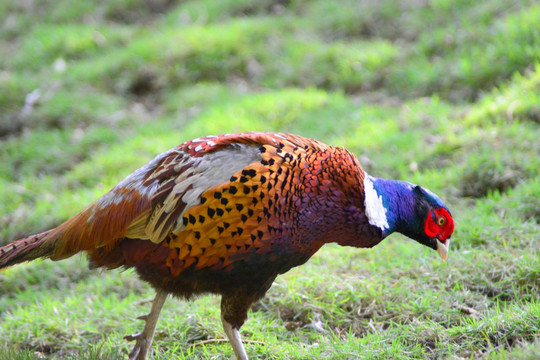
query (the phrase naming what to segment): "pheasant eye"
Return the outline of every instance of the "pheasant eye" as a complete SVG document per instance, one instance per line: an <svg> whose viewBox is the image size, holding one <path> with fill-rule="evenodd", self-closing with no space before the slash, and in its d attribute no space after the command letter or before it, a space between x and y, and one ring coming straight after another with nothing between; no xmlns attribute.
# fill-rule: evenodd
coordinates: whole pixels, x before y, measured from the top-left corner
<svg viewBox="0 0 540 360"><path fill-rule="evenodd" d="M444 226L446 222L446 218L441 216L442 217L438 217L437 222L438 225L440 226Z"/></svg>

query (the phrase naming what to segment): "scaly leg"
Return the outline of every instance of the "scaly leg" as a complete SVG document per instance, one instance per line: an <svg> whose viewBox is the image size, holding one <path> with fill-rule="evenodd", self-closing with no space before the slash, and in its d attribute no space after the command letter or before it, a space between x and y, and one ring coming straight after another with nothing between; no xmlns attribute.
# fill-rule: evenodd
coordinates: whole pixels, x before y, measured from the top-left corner
<svg viewBox="0 0 540 360"><path fill-rule="evenodd" d="M137 318L145 321L145 325L143 330L140 334L124 336L124 339L131 341L137 341L129 356L129 360L146 360L150 348L152 343L157 322L163 305L166 299L168 294L164 292L158 291L153 301L150 313Z"/></svg>
<svg viewBox="0 0 540 360"><path fill-rule="evenodd" d="M221 318L224 330L226 334L238 360L248 360L247 355L242 343L240 334L238 329L234 328L231 324L227 322L222 314Z"/></svg>

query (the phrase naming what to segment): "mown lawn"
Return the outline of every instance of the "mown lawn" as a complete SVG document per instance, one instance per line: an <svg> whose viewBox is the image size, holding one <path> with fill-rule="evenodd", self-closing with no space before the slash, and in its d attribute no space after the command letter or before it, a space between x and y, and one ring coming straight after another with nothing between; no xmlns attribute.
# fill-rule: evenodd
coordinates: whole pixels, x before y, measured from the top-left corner
<svg viewBox="0 0 540 360"><path fill-rule="evenodd" d="M155 155L189 139L209 134L257 130L293 132L355 151L366 170L376 176L398 178L421 184L442 196L457 221L448 263L441 263L436 253L396 234L372 250L326 246L305 265L279 277L264 299L254 306L242 331L248 354L255 359L441 359L540 359L540 25L540 7L536 1L514 0L459 1L191 0L4 1L0 7L0 244L53 227L79 211ZM63 262L37 261L0 272L0 359L124 359L132 346L121 338L141 329L142 323L134 318L148 311L152 290L131 271L91 272L84 257L77 256ZM154 359L226 359L234 355L219 322L219 298L207 295L191 302L168 299L158 326Z"/></svg>

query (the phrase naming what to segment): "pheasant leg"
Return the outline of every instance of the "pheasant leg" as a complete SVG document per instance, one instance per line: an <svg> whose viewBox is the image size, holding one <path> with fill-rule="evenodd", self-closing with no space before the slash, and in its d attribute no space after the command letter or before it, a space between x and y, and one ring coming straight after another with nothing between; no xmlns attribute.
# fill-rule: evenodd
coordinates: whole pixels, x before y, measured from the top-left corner
<svg viewBox="0 0 540 360"><path fill-rule="evenodd" d="M222 315L221 317L224 330L226 334L238 360L248 360L247 355L242 343L240 334L238 329L234 328L230 323L228 323Z"/></svg>
<svg viewBox="0 0 540 360"><path fill-rule="evenodd" d="M153 301L150 313L139 317L141 319L145 321L145 325L142 332L134 335L129 335L123 338L129 341L136 341L135 345L129 355L128 360L146 360L150 348L152 343L157 322L163 305L167 297L167 293L158 291Z"/></svg>

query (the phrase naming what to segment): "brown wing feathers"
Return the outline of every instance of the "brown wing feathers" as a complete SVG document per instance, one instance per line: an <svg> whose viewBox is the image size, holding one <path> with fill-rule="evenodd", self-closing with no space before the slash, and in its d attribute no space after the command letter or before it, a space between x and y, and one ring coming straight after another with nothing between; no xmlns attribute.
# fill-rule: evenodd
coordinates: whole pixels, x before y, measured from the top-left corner
<svg viewBox="0 0 540 360"><path fill-rule="evenodd" d="M272 236L280 236L277 232L293 225L282 222L291 220L275 215L280 208L290 208L292 213L294 196L281 196L287 193L291 195L302 187L301 181L305 180L302 169L303 159L306 155L305 148L312 145L281 138L266 137L258 140L261 155L259 160L233 174L228 181L213 187L201 194L200 204L190 207L182 216L183 228L181 232L172 234L167 246L171 248L167 261L167 265L174 277L194 264L196 269L207 267L227 270L232 263L245 259L253 253L267 253L271 248ZM250 138L244 141L254 140Z"/></svg>

